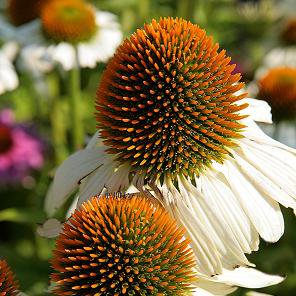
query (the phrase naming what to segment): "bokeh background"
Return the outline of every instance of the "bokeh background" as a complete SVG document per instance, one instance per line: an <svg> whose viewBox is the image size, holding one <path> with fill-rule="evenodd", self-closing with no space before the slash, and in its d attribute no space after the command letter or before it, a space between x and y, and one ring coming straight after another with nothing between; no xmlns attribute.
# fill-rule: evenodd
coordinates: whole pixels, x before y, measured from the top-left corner
<svg viewBox="0 0 296 296"><path fill-rule="evenodd" d="M31 164L24 168L25 172L21 172L22 176L13 180L6 180L5 171L1 171L1 154L5 149L5 130L0 129L0 205L0 256L6 258L19 279L23 291L29 295L51 295L46 292L49 281L50 266L48 262L55 240L43 238L36 234L36 227L46 220L46 215L43 209L43 202L55 168L64 159L74 150L71 141L72 124L68 98L69 71L57 69L41 76L48 89L44 92L37 86L38 82L30 72L24 71L17 53L12 62L18 75L19 85L13 90L3 92L0 96L0 114L15 130L19 129L31 137L31 142L20 137L16 139L21 147L35 143L24 155L28 159L33 152L34 156ZM282 36L287 25L296 15L296 0L273 0L251 1L225 0L100 0L91 2L97 9L110 12L117 16L124 37L128 36L144 23L161 16L173 16L186 18L206 29L220 45L232 58L233 63L237 64L236 71L241 72L248 89L255 97L258 92L258 73L267 65L266 57L273 49L292 51L288 66L283 59L283 66L296 67L296 24L294 28L294 41L288 42ZM276 244L268 244L262 241L258 252L251 255L250 259L261 270L270 273L286 275L287 279L282 284L259 291L275 295L296 295L296 220L291 210L283 209L286 230L281 240ZM84 143L96 130L94 116L94 100L96 90L106 63L100 61L95 68L81 68L81 82L82 94L79 103L84 131ZM284 118L272 126L262 126L268 133L283 142L296 147L296 114L287 120ZM5 1L1 1L1 18L6 16ZM69 203L56 215L63 219ZM246 291L240 288L234 295L245 295ZM0 45L4 45L6 41L3 34L0 38ZM296 90L293 99L296 103ZM293 82L296 89L296 78Z"/></svg>

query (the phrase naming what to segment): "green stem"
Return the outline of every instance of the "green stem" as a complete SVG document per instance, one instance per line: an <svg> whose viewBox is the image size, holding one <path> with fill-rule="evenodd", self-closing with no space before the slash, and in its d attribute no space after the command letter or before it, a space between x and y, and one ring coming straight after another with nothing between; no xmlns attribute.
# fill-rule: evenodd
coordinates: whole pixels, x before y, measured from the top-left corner
<svg viewBox="0 0 296 296"><path fill-rule="evenodd" d="M69 102L71 121L71 125L72 141L73 149L76 150L82 148L83 144L83 128L82 117L80 112L81 94L81 87L80 68L78 58L77 47L75 50L76 64L70 72L70 91Z"/></svg>
<svg viewBox="0 0 296 296"><path fill-rule="evenodd" d="M49 78L50 88L50 119L52 136L53 148L54 150L55 164L58 165L66 158L68 154L66 146L66 128L64 114L63 105L59 97L59 83L58 78L56 73L52 73Z"/></svg>

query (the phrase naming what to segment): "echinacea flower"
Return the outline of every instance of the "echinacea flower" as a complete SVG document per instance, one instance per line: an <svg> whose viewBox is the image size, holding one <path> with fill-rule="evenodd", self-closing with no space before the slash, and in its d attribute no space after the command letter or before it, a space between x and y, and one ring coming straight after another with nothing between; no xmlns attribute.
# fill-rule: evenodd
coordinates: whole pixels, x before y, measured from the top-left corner
<svg viewBox="0 0 296 296"><path fill-rule="evenodd" d="M79 66L83 68L94 68L98 62L106 62L114 53L122 38L120 27L114 15L108 12L98 11L90 4L85 1L73 0L53 0L44 5L41 12L41 19L38 31L43 33L40 41L23 48L27 51L26 55L28 59L31 53L34 58L37 50L40 61L36 62L38 67L41 62L61 65L67 71L73 69L78 61Z"/></svg>
<svg viewBox="0 0 296 296"><path fill-rule="evenodd" d="M199 278L194 271L195 258L190 245L190 241L184 238L185 229L178 227L176 222L160 205L152 205L147 199L140 195L128 195L116 194L100 197L93 197L74 212L68 221L64 224L63 229L56 242L56 247L53 253L52 266L55 271L51 277L56 286L53 290L53 295L169 295L225 295L232 292L235 288L216 279ZM281 277L268 275L252 270L259 277L253 281L253 286L260 281L271 284L281 281ZM262 282L258 285L262 286Z"/></svg>
<svg viewBox="0 0 296 296"><path fill-rule="evenodd" d="M7 263L4 259L0 259L0 295L6 296L14 296L18 295L18 290L19 286L15 279L15 277Z"/></svg>
<svg viewBox="0 0 296 296"><path fill-rule="evenodd" d="M18 87L19 82L18 77L13 64L13 61L15 57L17 51L17 47L16 43L12 42L8 42L1 47L0 52L0 95L8 91L11 91Z"/></svg>
<svg viewBox="0 0 296 296"><path fill-rule="evenodd" d="M282 32L281 37L284 42L289 45L296 45L296 18L292 18L294 19L291 19L286 23Z"/></svg>
<svg viewBox="0 0 296 296"><path fill-rule="evenodd" d="M269 70L258 82L258 98L265 100L270 105L272 109L273 119L278 122L284 119L289 119L296 118L296 68L284 67L277 67Z"/></svg>
<svg viewBox="0 0 296 296"><path fill-rule="evenodd" d="M44 147L40 139L30 133L26 127L20 124L14 122L12 111L8 109L0 111L0 181L1 185L12 184L25 181L25 177L29 176L32 170L39 169L43 163L43 151Z"/></svg>
<svg viewBox="0 0 296 296"><path fill-rule="evenodd" d="M111 192L128 189L133 184L139 191L159 201L186 230L197 258L198 272L209 275L221 274L224 268L232 269L238 266L251 266L245 254L258 249L259 235L268 242L277 242L284 232L284 223L279 204L296 209L296 156L296 151L266 136L253 121L269 121L269 106L262 108L263 112L258 114L256 105L267 106L265 102L258 102L251 107L247 107L245 95L236 93L242 88L239 74L232 74L235 65L230 65L230 59L198 26L179 18L161 18L159 22L155 21L138 30L120 46L104 72L97 94L97 118L100 136L96 134L85 150L80 151L69 157L58 169L44 205L51 216L79 186L79 204L94 195L107 191Z"/></svg>

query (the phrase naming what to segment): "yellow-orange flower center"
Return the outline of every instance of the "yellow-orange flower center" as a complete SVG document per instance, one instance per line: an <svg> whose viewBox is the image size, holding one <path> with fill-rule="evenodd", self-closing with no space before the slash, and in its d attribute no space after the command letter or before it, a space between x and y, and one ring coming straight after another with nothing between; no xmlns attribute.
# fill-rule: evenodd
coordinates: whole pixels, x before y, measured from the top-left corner
<svg viewBox="0 0 296 296"><path fill-rule="evenodd" d="M10 268L5 260L1 259L0 260L0 295L6 296L16 296L18 293L18 284L15 280L14 276Z"/></svg>
<svg viewBox="0 0 296 296"><path fill-rule="evenodd" d="M259 82L259 92L258 97L267 101L271 105L272 109L273 118L275 121L279 121L283 119L295 118L296 114L296 69L287 67L278 67L270 70Z"/></svg>
<svg viewBox="0 0 296 296"><path fill-rule="evenodd" d="M8 0L7 5L7 11L12 23L17 26L18 26L22 25L39 17L42 6L43 5L49 1L50 0Z"/></svg>
<svg viewBox="0 0 296 296"><path fill-rule="evenodd" d="M43 29L46 35L52 39L57 42L66 41L64 42L75 43L88 40L94 35L97 29L95 14L94 8L89 4L83 1L75 0L51 0L47 5L43 7L41 14L42 23Z"/></svg>
<svg viewBox="0 0 296 296"><path fill-rule="evenodd" d="M196 279L192 269L195 264L194 254L189 246L189 241L184 239L184 229L177 226L176 222L166 213L164 209L153 205L143 197L136 195L135 196L107 197L94 197L75 212L65 224L62 232L57 240L52 262L52 265L56 272L52 275L52 279L57 285L54 291L55 295L166 295L189 295L185 293L191 292L191 282Z"/></svg>
<svg viewBox="0 0 296 296"><path fill-rule="evenodd" d="M243 118L238 112L247 106L236 103L246 95L236 95L235 93L242 88L243 84L239 82L241 74L231 74L236 66L230 63L230 58L225 55L225 50L218 52L218 44L214 44L211 37L207 36L204 30L185 20L177 18L161 18L159 22L154 20L143 28L138 30L120 46L104 72L97 94L96 106L98 127L105 142L110 147L109 152L117 155L120 162L128 162L137 170L143 171L148 175L163 176L166 172L172 176L179 174L191 175L210 165L214 160L221 162L229 154L228 147L233 146L235 138L239 138L242 125L239 120Z"/></svg>

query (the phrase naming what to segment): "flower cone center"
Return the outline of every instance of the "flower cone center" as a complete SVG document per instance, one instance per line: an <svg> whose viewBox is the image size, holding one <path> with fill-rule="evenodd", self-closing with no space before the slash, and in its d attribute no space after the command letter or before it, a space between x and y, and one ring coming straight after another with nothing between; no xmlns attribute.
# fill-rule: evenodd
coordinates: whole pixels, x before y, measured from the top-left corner
<svg viewBox="0 0 296 296"><path fill-rule="evenodd" d="M243 118L237 113L247 105L235 104L246 95L237 96L235 92L243 87L239 82L240 74L231 74L236 66L230 63L230 58L225 55L225 51L218 51L218 45L213 43L212 38L207 36L204 30L193 24L182 19L164 18L158 22L154 21L135 33L120 46L108 66L102 78L97 94L96 107L98 111L97 116L98 127L105 142L110 147L109 153L117 154L119 162L128 162L137 170L144 171L148 176L169 174L174 177L178 174L190 175L199 171L208 166L214 161L222 162L228 153L228 148L234 145L234 139L239 138L242 126L238 121Z"/></svg>
<svg viewBox="0 0 296 296"><path fill-rule="evenodd" d="M82 1L74 0L53 0L47 5L42 9L41 19L42 19L43 30L47 36L57 42L61 42L63 41L71 43L75 43L89 40L93 36L97 29L94 10L92 6Z"/></svg>

